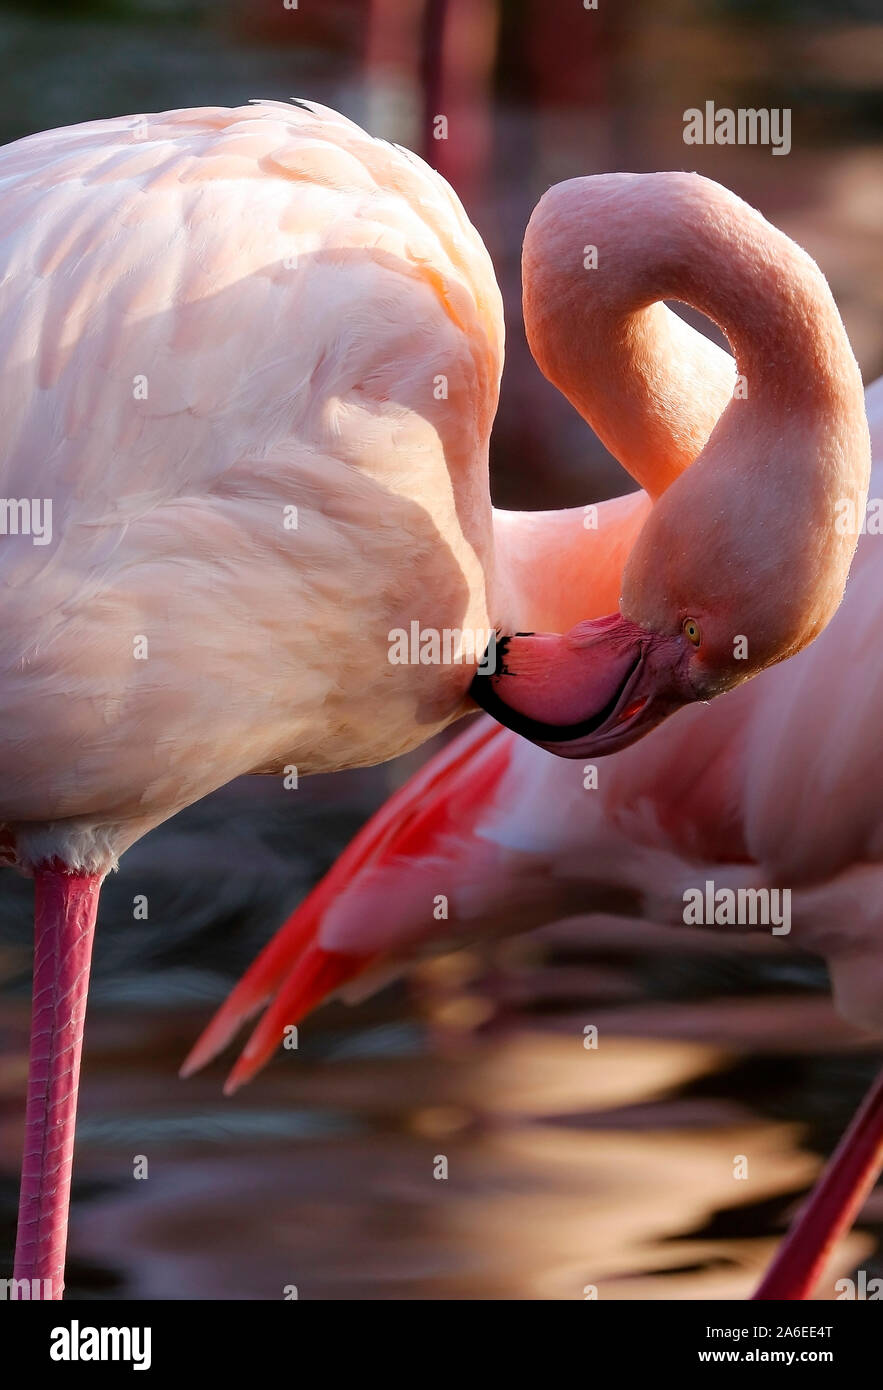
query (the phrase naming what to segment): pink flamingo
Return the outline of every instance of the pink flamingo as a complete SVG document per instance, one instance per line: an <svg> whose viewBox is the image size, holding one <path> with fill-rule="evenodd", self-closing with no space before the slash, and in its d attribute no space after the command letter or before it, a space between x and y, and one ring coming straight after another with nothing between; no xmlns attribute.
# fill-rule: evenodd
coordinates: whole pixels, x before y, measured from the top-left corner
<svg viewBox="0 0 883 1390"><path fill-rule="evenodd" d="M359 833L337 863L265 949L213 1020L184 1066L187 1075L222 1049L243 1020L272 995L276 995L231 1075L228 1091L254 1075L279 1042L281 1029L353 979L358 999L425 952L457 947L481 934L495 936L528 930L566 917L609 918L614 902L631 919L684 928L684 892L711 881L734 890L789 885L795 942L827 958L840 1013L876 1033L883 1023L883 969L878 906L883 877L878 794L872 773L883 753L878 713L883 695L883 665L878 638L883 631L883 546L875 533L861 538L844 601L825 633L803 652L711 705L696 705L608 763L577 767L552 757L483 716L428 762ZM854 1220L883 1163L883 1081L881 1076L829 1164L757 1293L757 1299L809 1298L833 1245ZM866 394L877 465L871 485L875 498L883 494L883 377ZM859 673L850 700L843 700L844 673ZM432 910L441 892L449 914L442 925Z"/></svg>
<svg viewBox="0 0 883 1390"><path fill-rule="evenodd" d="M246 1018L271 1001L229 1078L228 1091L248 1080L278 1045L284 1027L354 979L360 994L422 951L441 949L475 933L523 930L577 912L604 911L612 890L628 889L648 920L684 924L684 888L711 878L730 886L792 885L800 939L829 956L840 1009L874 1029L883 1017L883 969L873 905L877 801L865 767L876 734L876 669L866 630L875 612L874 539L865 540L848 601L821 641L751 685L740 682L733 638L749 633L759 669L810 640L795 611L825 622L831 516L850 553L864 516L836 463L807 484L831 437L817 419L841 390L832 346L814 338L819 319L805 309L798 262L753 215L712 185L676 176L610 176L562 184L543 199L528 228L524 258L526 327L536 358L647 490L586 510L494 517L497 557L507 584L502 610L530 628L566 629L583 615L565 638L521 632L503 639L503 669L472 687L477 700L530 741L583 760L625 747L677 706L740 684L727 700L691 710L599 771L597 784L483 720L435 758L374 818L256 961L195 1047L183 1070L187 1075L221 1050ZM883 1084L872 1094L758 1297L806 1296L828 1249L857 1211L883 1157ZM656 301L677 294L726 326L756 415L731 400L733 363ZM595 235L615 257L605 275L592 279L572 252ZM848 445L834 456L868 457L850 363ZM841 672L862 670L860 709L842 705ZM431 909L442 888L450 906L442 929ZM883 385L872 394L883 454ZM593 654L591 701L580 662L586 649ZM820 582L805 608L795 593Z"/></svg>
<svg viewBox="0 0 883 1390"><path fill-rule="evenodd" d="M605 506L597 535L577 516L494 516L487 489L487 450L502 357L501 303L487 254L449 187L420 161L325 109L273 103L99 122L31 137L1 152L9 272L3 282L5 485L10 495L37 490L54 505L54 535L5 539L2 701L8 767L0 804L7 858L35 879L34 1005L16 1278L47 1279L61 1296L77 1085L90 954L100 883L128 846L166 817L242 772L320 771L378 761L413 747L469 710L474 665L391 664L389 633L415 619L434 631L578 627L563 637L512 637L486 700L530 735L573 756L626 746L680 705L718 693L808 644L838 608L856 539L835 525L835 499L862 510L869 455L859 375L827 284L808 256L727 191L693 175L607 176L564 184L544 198L527 234L526 318L536 356L648 491ZM656 301L680 296L715 317L730 335L741 373L734 397L732 361ZM341 980L340 956L310 947L296 997L309 1002ZM291 1022L288 987L264 1019L261 1049L275 1041L279 1007ZM622 615L587 621L615 607L624 557ZM600 268L586 268L586 242L597 243ZM251 974L248 1005L267 996Z"/></svg>
<svg viewBox="0 0 883 1390"><path fill-rule="evenodd" d="M467 711L474 662L435 668L389 662L389 632L415 616L439 629L488 630L493 537L486 459L502 360L502 307L489 256L449 186L423 162L323 108L266 103L104 121L36 135L2 149L4 274L0 296L5 495L35 514L42 533L4 535L0 555L3 590L0 685L5 757L0 809L5 857L35 879L34 1002L16 1278L48 1280L61 1297L80 1052L94 924L101 881L130 844L176 811L244 772L307 773L381 761L412 748Z"/></svg>

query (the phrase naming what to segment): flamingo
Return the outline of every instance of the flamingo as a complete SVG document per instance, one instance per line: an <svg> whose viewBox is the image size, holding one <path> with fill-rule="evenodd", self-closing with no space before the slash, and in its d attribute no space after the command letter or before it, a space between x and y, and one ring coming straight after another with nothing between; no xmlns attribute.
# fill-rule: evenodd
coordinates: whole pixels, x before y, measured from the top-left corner
<svg viewBox="0 0 883 1390"><path fill-rule="evenodd" d="M431 758L362 829L338 861L263 951L205 1031L182 1069L186 1076L219 1053L250 1013L276 995L227 1082L231 1092L253 1076L280 1040L282 1021L295 1022L334 991L356 1002L423 954L579 917L586 928L616 912L635 921L685 929L685 892L710 881L734 889L789 885L795 943L827 958L837 1007L844 1017L876 1034L883 1031L883 946L879 933L883 864L878 792L872 772L883 753L878 714L883 693L883 544L873 528L861 536L845 598L834 620L813 645L713 704L695 704L607 763L572 766L483 716ZM754 1297L763 1300L809 1298L831 1249L857 1215L883 1164L883 1081L880 1075ZM875 458L871 494L883 497L883 377L866 394ZM447 905L442 922L433 909L441 893ZM849 698L844 700L844 673L849 673Z"/></svg>
<svg viewBox="0 0 883 1390"><path fill-rule="evenodd" d="M864 515L826 469L797 501L791 526L768 525L791 484L801 490L823 447L812 417L833 388L831 346L814 338L819 321L792 284L786 311L774 301L786 266L778 243L758 224L750 241L731 202L703 184L715 220L696 240L708 263L688 258L655 194L685 188L680 176L579 179L547 193L529 225L524 248L525 322L534 355L644 489L601 505L587 528L585 509L539 514L494 513L495 537L512 607L531 627L572 628L565 638L531 632L502 638L503 669L473 683L474 698L509 728L481 719L423 768L365 828L254 963L197 1043L181 1070L187 1076L220 1052L247 1018L267 1005L227 1083L229 1093L251 1078L277 1046L285 1030L335 991L358 998L423 952L460 944L476 934L523 931L566 915L602 912L625 891L635 913L655 922L684 924L684 888L711 879L733 886L792 885L801 941L829 956L838 1006L849 1017L878 1031L883 1013L883 968L873 904L880 854L876 795L865 768L877 737L874 697L883 674L867 636L877 610L875 540L862 541L856 574L838 618L811 647L805 630L789 645L783 633L804 601L794 595L829 562L831 508L854 545ZM758 1297L808 1297L830 1246L854 1217L883 1157L883 1081L869 1098ZM657 302L675 293L723 321L712 300L750 317L732 246L750 253L764 289L750 330L725 324L737 354L737 377L760 387L750 425L732 390L734 363ZM624 253L618 275L582 283L567 251L600 227ZM746 684L727 661L734 635L751 626L764 679ZM864 460L867 429L850 366L850 431ZM595 716L580 723L586 700L579 657L591 650ZM583 761L623 749L610 765L570 768L531 745ZM868 396L883 458L883 381ZM849 709L842 702L842 671L861 672L861 684ZM771 633L799 657L782 665L766 658ZM723 231L728 243L718 279L709 243ZM443 927L432 909L441 891L447 903ZM709 705L703 699L729 687L728 699ZM779 451L787 482L768 463ZM664 715L691 706L654 733Z"/></svg>
<svg viewBox="0 0 883 1390"><path fill-rule="evenodd" d="M2 174L4 485L13 502L36 489L53 533L4 537L0 694L6 773L0 803L5 858L35 880L34 1002L15 1278L40 1280L61 1297L79 1068L91 950L101 882L131 843L178 810L243 772L302 774L382 761L417 745L474 708L473 694L534 739L574 757L628 745L679 707L731 687L810 643L838 608L856 539L835 526L835 499L863 508L869 453L858 371L829 288L812 260L727 190L690 174L580 178L547 194L530 224L525 254L526 319L536 356L646 490L606 506L596 538L577 516L495 516L487 487L487 453L502 360L501 302L488 255L449 186L412 154L374 139L337 113L309 104L262 103L101 121L28 137L0 152ZM416 619L434 631L500 631L506 662L477 686L474 661L431 665L390 662L390 633ZM730 359L661 306L676 295L718 319L737 352L737 391ZM333 986L337 965L312 954L309 998ZM620 614L612 555L628 556ZM588 233L601 247L600 270L583 268ZM566 635L523 637L528 624Z"/></svg>

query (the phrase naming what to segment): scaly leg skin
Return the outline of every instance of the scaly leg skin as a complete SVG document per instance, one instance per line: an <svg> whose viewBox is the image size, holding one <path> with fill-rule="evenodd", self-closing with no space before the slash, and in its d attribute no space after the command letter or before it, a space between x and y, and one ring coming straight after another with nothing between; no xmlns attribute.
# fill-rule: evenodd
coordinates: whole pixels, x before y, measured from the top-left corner
<svg viewBox="0 0 883 1390"><path fill-rule="evenodd" d="M35 946L32 1017L25 1136L14 1273L15 1279L42 1280L40 1296L61 1299L64 1287L64 1270L80 1064L92 948L102 874L71 873L55 865L35 870Z"/></svg>
<svg viewBox="0 0 883 1390"><path fill-rule="evenodd" d="M881 1072L846 1132L811 1195L798 1214L775 1259L754 1296L754 1301L803 1300L811 1296L829 1254L839 1238L850 1228L883 1167L883 1076Z"/></svg>

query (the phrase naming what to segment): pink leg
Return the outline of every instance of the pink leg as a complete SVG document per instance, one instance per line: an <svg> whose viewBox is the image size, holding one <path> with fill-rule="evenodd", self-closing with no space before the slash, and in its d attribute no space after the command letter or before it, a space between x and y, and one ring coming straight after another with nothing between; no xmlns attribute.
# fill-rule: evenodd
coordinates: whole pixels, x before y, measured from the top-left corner
<svg viewBox="0 0 883 1390"><path fill-rule="evenodd" d="M755 1300L801 1300L810 1297L831 1249L852 1225L883 1166L883 1077L881 1073L842 1139L815 1188L802 1208L771 1266L754 1296Z"/></svg>
<svg viewBox="0 0 883 1390"><path fill-rule="evenodd" d="M93 937L102 875L77 874L46 866L35 871L35 948L32 1016L25 1139L14 1272L15 1279L49 1280L53 1300L62 1297L80 1063Z"/></svg>

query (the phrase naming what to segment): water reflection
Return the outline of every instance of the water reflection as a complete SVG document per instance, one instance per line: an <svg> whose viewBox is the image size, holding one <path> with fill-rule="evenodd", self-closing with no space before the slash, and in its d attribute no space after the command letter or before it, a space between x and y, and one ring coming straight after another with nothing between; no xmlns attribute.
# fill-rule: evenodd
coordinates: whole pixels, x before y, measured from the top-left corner
<svg viewBox="0 0 883 1390"><path fill-rule="evenodd" d="M787 1217L851 1113L876 1065L873 1047L833 1015L819 966L763 939L690 936L688 951L674 934L615 918L570 921L514 942L426 962L410 978L353 1009L333 1003L301 1027L299 1051L281 1052L257 1081L228 1101L220 1093L223 1065L182 1084L175 1073L212 1004L300 892L314 857L327 859L352 827L328 796L362 808L383 796L386 773L372 772L309 783L293 808L275 783L246 779L155 833L116 876L97 943L95 992L87 1033L72 1222L69 1297L280 1299L293 1283L302 1298L584 1298L587 1286L604 1299L743 1298L750 1292ZM7 924L0 1103L0 1214L5 1249L11 1250L28 1024L25 938ZM879 1199L830 1266L820 1294L833 1298L833 1281L859 1263L871 1270L883 1209ZM228 872L211 846L230 822L249 826L249 857ZM134 893L148 894L152 926L131 921ZM599 1028L598 1049L583 1047L586 1023ZM147 1158L148 1179L133 1179L137 1156ZM747 1158L748 1180L734 1178L734 1160ZM447 1178L435 1178L440 1155L447 1159Z"/></svg>

